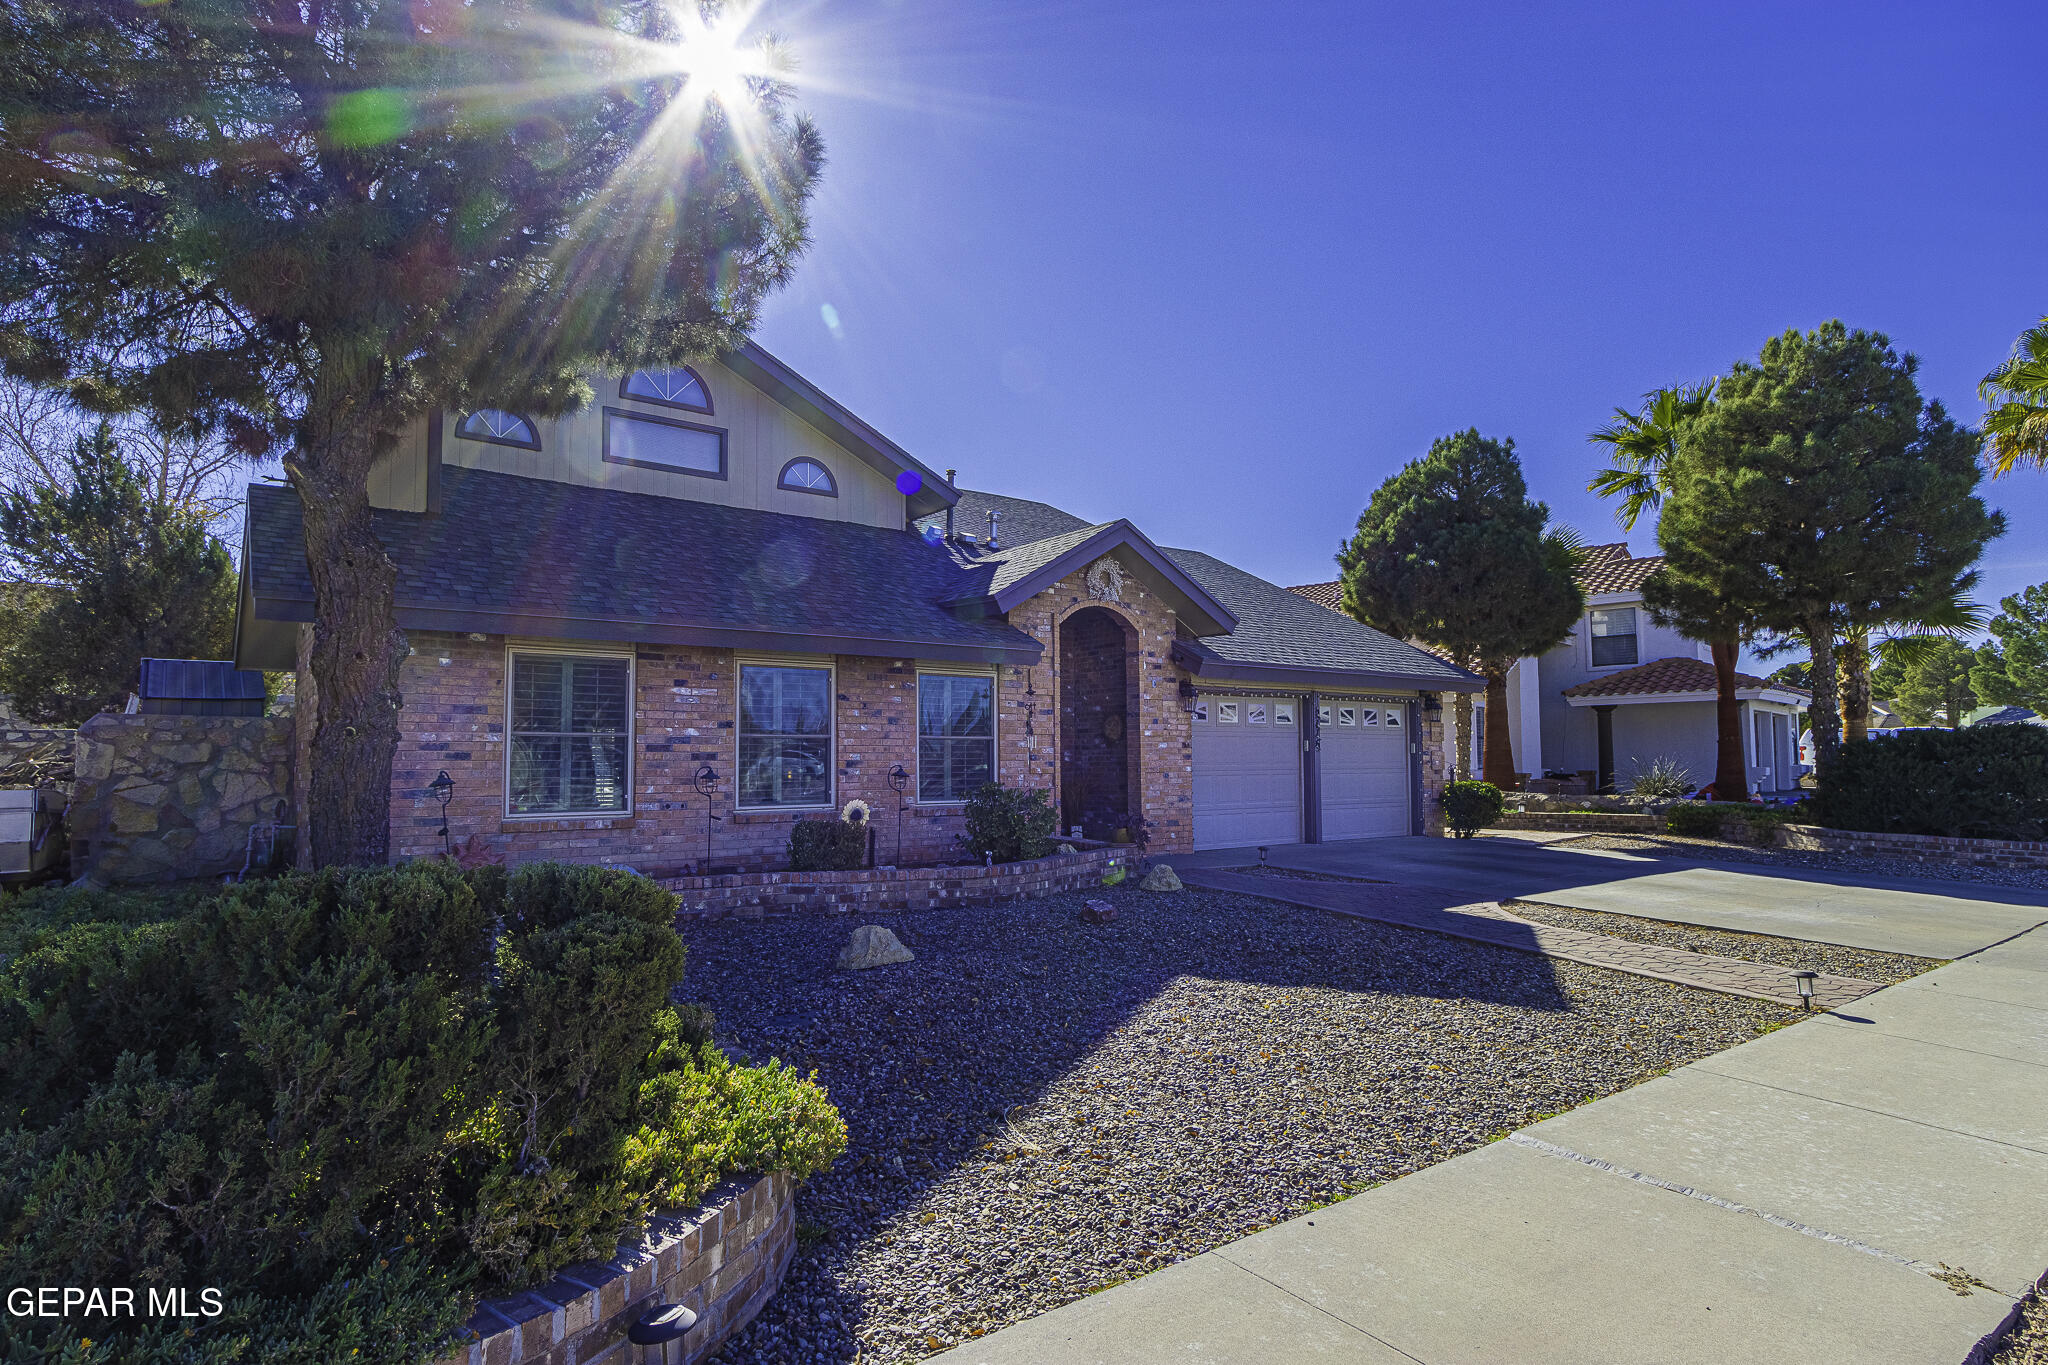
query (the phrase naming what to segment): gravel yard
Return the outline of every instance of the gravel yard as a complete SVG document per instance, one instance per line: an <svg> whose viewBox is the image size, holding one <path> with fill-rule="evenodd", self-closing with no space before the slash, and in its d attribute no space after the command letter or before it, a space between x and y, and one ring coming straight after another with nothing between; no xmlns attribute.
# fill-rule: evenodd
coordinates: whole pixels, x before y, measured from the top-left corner
<svg viewBox="0 0 2048 1365"><path fill-rule="evenodd" d="M848 1154L798 1196L800 1250L783 1288L758 1320L721 1351L720 1362L899 1362L925 1355L1472 1148L1504 1133L1799 1018L1793 1010L1236 895L1191 890L1159 896L1123 888L1107 893L1121 915L1106 927L1079 923L1080 895L997 906L876 915L917 954L917 962L856 973L835 972L833 958L859 919L690 923L687 994L716 1011L718 1037L734 1050L817 1069L852 1130Z"/></svg>
<svg viewBox="0 0 2048 1365"><path fill-rule="evenodd" d="M1769 936L1684 925L1618 914L1516 902L1505 907L1518 917L1559 927L1598 933L1626 940L1680 948L1702 953L1794 968L1809 968L1820 972L1891 984L1941 965L1939 960Z"/></svg>
<svg viewBox="0 0 2048 1365"><path fill-rule="evenodd" d="M1871 877L1906 877L1976 883L2030 889L2048 889L2048 869L2004 869L1853 854L1843 854L1757 847L1714 840L1661 834L1657 835L1588 835L1562 842L1558 846L1633 852L1667 852L1728 862L1744 862L1836 872L1852 872Z"/></svg>
<svg viewBox="0 0 2048 1365"><path fill-rule="evenodd" d="M1997 1345L1996 1352L1990 1359L1990 1365L2048 1365L2048 1279L2044 1279L2022 1301L2018 1319Z"/></svg>

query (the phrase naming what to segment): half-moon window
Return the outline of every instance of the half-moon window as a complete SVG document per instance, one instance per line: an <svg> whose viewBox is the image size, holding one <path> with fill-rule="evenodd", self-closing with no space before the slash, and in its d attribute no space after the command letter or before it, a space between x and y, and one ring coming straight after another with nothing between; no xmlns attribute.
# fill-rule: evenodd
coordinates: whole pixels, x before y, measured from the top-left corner
<svg viewBox="0 0 2048 1365"><path fill-rule="evenodd" d="M694 370L683 367L674 369L635 371L622 382L620 392L622 397L708 414L713 411L708 389Z"/></svg>
<svg viewBox="0 0 2048 1365"><path fill-rule="evenodd" d="M829 470L815 460L800 458L789 461L783 468L779 476L777 488L810 493L833 497L837 496L836 484Z"/></svg>
<svg viewBox="0 0 2048 1365"><path fill-rule="evenodd" d="M456 435L461 438L538 451L541 447L536 428L531 421L517 414L503 410L486 408L473 411L462 417L456 426Z"/></svg>

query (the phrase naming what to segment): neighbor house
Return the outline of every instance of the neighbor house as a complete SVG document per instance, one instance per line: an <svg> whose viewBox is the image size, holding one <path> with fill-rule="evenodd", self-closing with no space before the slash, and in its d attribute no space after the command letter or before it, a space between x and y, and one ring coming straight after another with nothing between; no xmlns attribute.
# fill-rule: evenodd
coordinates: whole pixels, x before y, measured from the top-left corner
<svg viewBox="0 0 2048 1365"><path fill-rule="evenodd" d="M376 531L397 565L396 618L410 639L392 794L392 856L425 856L476 834L514 861L549 857L627 863L648 871L782 865L793 820L835 815L856 798L872 807L882 862L957 859L964 799L984 782L1048 791L1066 828L1102 838L1144 822L1156 851L1421 832L1432 825L1440 782L1440 693L1479 687L1472 675L1202 553L1160 548L1129 520L1090 523L1050 505L960 490L760 348L750 345L714 364L596 380L600 402L554 421L494 410L438 414L420 423L372 474ZM302 760L319 702L304 671L313 609L298 502L289 488L250 488L235 659L243 668L297 669ZM433 781L449 775L447 835Z"/></svg>
<svg viewBox="0 0 2048 1365"><path fill-rule="evenodd" d="M1674 760L1697 786L1714 778L1717 757L1716 680L1709 645L1652 621L1644 605L1643 584L1663 562L1660 556L1634 557L1625 542L1588 547L1578 574L1588 608L1562 644L1539 657L1521 659L1506 678L1509 730L1516 771L1522 776L1579 779L1594 791L1626 787L1635 775L1659 759ZM1808 692L1738 672L1737 689L1749 791L1791 790L1804 770L1796 753ZM1463 746L1472 772L1482 769L1484 702L1475 705L1472 733L1449 741ZM1341 614L1340 583L1298 585L1292 591Z"/></svg>

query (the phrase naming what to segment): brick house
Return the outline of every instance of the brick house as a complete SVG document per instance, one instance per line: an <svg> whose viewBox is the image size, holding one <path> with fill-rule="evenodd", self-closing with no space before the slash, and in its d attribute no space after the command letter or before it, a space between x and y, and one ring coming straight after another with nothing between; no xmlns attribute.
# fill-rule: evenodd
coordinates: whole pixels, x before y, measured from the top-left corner
<svg viewBox="0 0 2048 1365"><path fill-rule="evenodd" d="M428 783L449 774L451 838L481 835L515 861L544 858L620 862L653 872L783 866L792 820L836 812L857 797L874 810L881 861L956 858L962 801L983 781L1047 790L1068 827L1102 838L1142 814L1156 851L1419 832L1431 827L1441 772L1440 692L1478 688L1471 675L1201 553L1159 548L1128 520L1092 525L1046 504L960 490L761 349L751 345L713 364L602 380L592 408L554 421L487 409L425 419L372 475L378 534L398 566L397 620L410 639L392 795L393 857L438 853L443 815ZM297 501L290 489L256 485L249 493L235 659L243 668L300 668L313 607ZM317 702L301 669L301 749Z"/></svg>

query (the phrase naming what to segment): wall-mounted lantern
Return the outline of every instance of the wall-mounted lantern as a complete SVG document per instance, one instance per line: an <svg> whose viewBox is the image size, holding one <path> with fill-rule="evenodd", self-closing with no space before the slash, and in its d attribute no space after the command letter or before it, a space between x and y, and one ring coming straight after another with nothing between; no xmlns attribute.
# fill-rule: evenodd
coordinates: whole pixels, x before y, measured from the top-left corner
<svg viewBox="0 0 2048 1365"><path fill-rule="evenodd" d="M448 810L455 784L446 769L439 771L436 776L428 785L428 791L441 805L442 823L438 832L444 841L444 854L452 856L452 843L448 817Z"/></svg>
<svg viewBox="0 0 2048 1365"><path fill-rule="evenodd" d="M1183 712L1192 714L1195 708L1197 693L1195 685L1191 679L1183 678L1178 683L1178 694Z"/></svg>

